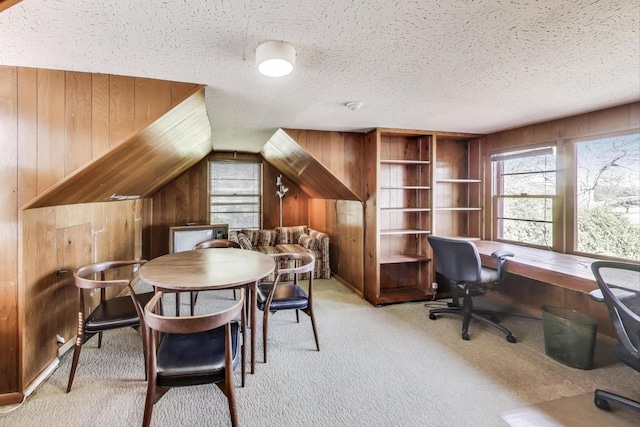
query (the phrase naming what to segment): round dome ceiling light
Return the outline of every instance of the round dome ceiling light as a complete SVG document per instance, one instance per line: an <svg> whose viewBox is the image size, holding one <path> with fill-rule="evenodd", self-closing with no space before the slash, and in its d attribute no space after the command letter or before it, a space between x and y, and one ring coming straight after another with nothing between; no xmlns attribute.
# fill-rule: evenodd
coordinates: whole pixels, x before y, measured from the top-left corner
<svg viewBox="0 0 640 427"><path fill-rule="evenodd" d="M264 75L271 77L280 77L288 75L293 71L295 64L296 52L294 46L282 41L267 41L258 46L256 50L256 60L259 71Z"/></svg>
<svg viewBox="0 0 640 427"><path fill-rule="evenodd" d="M352 102L348 102L344 105L348 108L353 111L359 110L363 105L363 102L359 101L350 101Z"/></svg>

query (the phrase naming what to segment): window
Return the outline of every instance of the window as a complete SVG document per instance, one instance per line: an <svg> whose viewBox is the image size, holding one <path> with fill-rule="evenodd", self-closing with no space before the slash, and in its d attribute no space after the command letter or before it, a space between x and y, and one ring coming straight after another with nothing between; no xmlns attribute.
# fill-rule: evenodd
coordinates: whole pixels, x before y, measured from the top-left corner
<svg viewBox="0 0 640 427"><path fill-rule="evenodd" d="M227 223L230 230L235 229L259 229L261 225L260 221L261 215L261 164L233 161L211 161L209 165L210 179L210 223Z"/></svg>
<svg viewBox="0 0 640 427"><path fill-rule="evenodd" d="M576 170L576 200L575 251L612 257L639 260L640 256L640 133L616 136L585 141L575 142Z"/></svg>
<svg viewBox="0 0 640 427"><path fill-rule="evenodd" d="M552 247L554 242L554 223L556 199L556 156L555 147L544 147L534 149L515 151L492 155L493 185L493 197L495 205L495 227L497 239L512 241L541 246Z"/></svg>

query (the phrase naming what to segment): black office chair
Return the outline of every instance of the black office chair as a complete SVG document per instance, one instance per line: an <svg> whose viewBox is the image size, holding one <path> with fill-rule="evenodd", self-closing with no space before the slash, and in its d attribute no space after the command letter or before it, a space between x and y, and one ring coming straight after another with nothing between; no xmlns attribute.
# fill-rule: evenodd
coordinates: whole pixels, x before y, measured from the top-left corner
<svg viewBox="0 0 640 427"><path fill-rule="evenodd" d="M506 272L506 257L513 256L513 253L506 251L495 251L491 256L497 259L497 270L483 267L478 251L474 244L468 240L430 236L428 240L434 252L436 271L442 275L450 281L453 301L448 307L432 309L429 313L429 318L435 320L438 313L451 313L463 315L462 333L461 335L464 340L469 340L468 328L471 319L479 320L503 332L506 336L506 340L511 343L515 343L516 339L509 330L499 324L496 318L490 314L473 309L472 296L483 295L488 285L496 284L503 279ZM463 305L459 305L459 291L463 291Z"/></svg>
<svg viewBox="0 0 640 427"><path fill-rule="evenodd" d="M590 295L592 299L605 303L608 309L610 317L618 337L619 342L614 351L615 355L624 363L640 372L640 265L636 264L607 261L596 261L590 266L600 289L592 291ZM610 410L609 402L616 402L634 409L640 412L640 402L603 390L595 389L594 404L601 409Z"/></svg>

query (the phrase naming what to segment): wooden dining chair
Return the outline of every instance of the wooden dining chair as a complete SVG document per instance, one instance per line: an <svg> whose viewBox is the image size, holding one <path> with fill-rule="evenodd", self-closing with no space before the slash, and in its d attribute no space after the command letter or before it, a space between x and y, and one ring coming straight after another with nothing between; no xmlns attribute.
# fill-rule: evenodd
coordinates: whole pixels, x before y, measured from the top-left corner
<svg viewBox="0 0 640 427"><path fill-rule="evenodd" d="M243 324L246 318L244 312L245 290L241 289L239 300L229 308L206 315L186 317L166 317L155 311L164 293L159 292L145 305L143 314L146 328L146 352L148 380L143 422L143 426L149 426L151 419L153 406L170 388L215 383L227 397L232 425L237 427L238 423L234 388L233 373L240 359L244 375L244 355L245 351L240 332L243 327L236 319L241 318Z"/></svg>
<svg viewBox="0 0 640 427"><path fill-rule="evenodd" d="M257 308L263 311L263 350L264 362L267 363L267 343L269 314L284 310L296 310L296 322L299 323L299 310L310 316L317 351L320 350L318 337L313 308L313 272L315 264L315 258L312 253L299 253L280 253L270 255L276 259L276 274L274 282L263 282L258 284L257 297ZM299 285L300 276L308 272L308 294ZM293 275L293 282L283 282L282 278L290 274Z"/></svg>
<svg viewBox="0 0 640 427"><path fill-rule="evenodd" d="M193 248L195 250L200 249L231 248L238 249L242 249L239 243L230 240L222 239L211 239L196 244ZM195 314L194 313L194 309L197 299L198 291L190 292L191 300L191 315ZM234 288L233 293L234 299L236 299L236 291Z"/></svg>
<svg viewBox="0 0 640 427"><path fill-rule="evenodd" d="M153 297L153 292L135 294L131 285L132 279L126 279L108 278L118 276L117 268L132 267L131 276L133 277L137 267L147 262L146 260L129 260L125 261L108 261L91 264L80 267L74 273L75 285L78 289L78 326L72 362L67 388L67 393L71 390L82 346L94 335L98 334L98 349L102 343L102 335L104 331L126 327L132 327L140 332L141 320L134 301L137 297L139 304L145 304ZM114 286L128 287L131 295L112 298L107 298L106 289ZM87 309L91 304L86 302L85 293L100 289L100 296L98 305L92 310ZM145 337L143 333L143 345Z"/></svg>

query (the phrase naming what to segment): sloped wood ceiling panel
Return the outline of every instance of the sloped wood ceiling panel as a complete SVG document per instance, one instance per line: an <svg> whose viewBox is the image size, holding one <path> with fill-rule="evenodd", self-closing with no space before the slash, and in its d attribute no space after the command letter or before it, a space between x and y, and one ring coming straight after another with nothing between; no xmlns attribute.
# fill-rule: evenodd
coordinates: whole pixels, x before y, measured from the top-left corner
<svg viewBox="0 0 640 427"><path fill-rule="evenodd" d="M11 7L12 6L20 2L22 0L0 0L0 12Z"/></svg>
<svg viewBox="0 0 640 427"><path fill-rule="evenodd" d="M297 143L293 138L282 129L278 129L260 151L260 155L270 164L298 186L301 190L311 198L318 199L361 200L358 195L347 187L311 154Z"/></svg>
<svg viewBox="0 0 640 427"><path fill-rule="evenodd" d="M94 161L70 175L23 207L24 209L69 204L110 201L111 196L148 198L155 192L197 163L211 151L211 129L204 100L204 88L200 88L189 97L144 129L133 134L121 143L115 146Z"/></svg>

